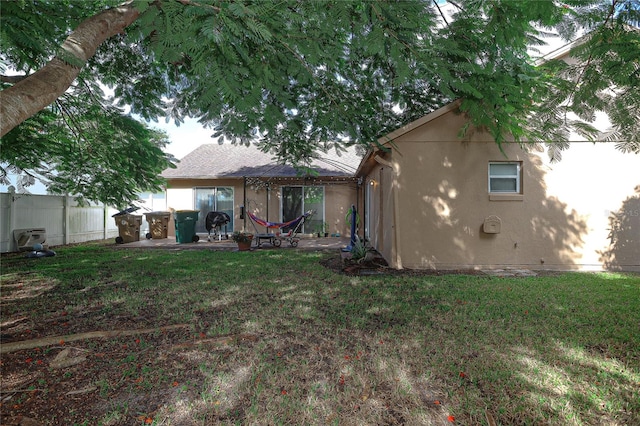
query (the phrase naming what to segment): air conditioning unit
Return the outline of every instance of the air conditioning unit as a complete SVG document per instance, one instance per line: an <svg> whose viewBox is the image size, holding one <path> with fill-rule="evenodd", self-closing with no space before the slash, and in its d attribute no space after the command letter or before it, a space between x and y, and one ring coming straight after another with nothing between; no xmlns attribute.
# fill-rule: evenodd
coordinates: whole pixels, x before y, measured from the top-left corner
<svg viewBox="0 0 640 426"><path fill-rule="evenodd" d="M17 247L19 251L32 251L35 244L43 244L46 240L46 229L42 228L28 228L26 229L15 229L13 232L14 239L16 243Z"/></svg>

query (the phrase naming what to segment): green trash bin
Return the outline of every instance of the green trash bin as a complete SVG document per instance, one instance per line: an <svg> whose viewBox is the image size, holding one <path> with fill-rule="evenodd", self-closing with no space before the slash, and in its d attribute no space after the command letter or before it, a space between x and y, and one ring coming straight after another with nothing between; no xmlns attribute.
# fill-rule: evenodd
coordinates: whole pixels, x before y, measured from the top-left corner
<svg viewBox="0 0 640 426"><path fill-rule="evenodd" d="M197 242L199 239L195 232L196 221L198 221L199 211L193 210L178 210L173 213L175 226L176 240L177 243L184 243Z"/></svg>

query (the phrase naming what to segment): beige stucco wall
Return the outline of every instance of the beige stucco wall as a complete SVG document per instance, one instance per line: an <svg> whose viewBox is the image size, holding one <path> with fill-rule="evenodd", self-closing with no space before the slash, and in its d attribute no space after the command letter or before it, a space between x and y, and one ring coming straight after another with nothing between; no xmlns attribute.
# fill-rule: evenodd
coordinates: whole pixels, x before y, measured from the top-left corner
<svg viewBox="0 0 640 426"><path fill-rule="evenodd" d="M242 203L243 191L242 193L243 184L242 180L227 179L222 180L179 179L181 180L171 180L167 183L166 198L167 209L172 210L190 210L195 208L195 197L194 188L199 187L209 187L218 186L233 187L234 191L234 219L235 229L241 229L241 222L239 222L239 207ZM169 220L168 235L175 238L175 225L173 219Z"/></svg>
<svg viewBox="0 0 640 426"><path fill-rule="evenodd" d="M385 162L392 166L378 165L368 172L366 180L378 180L381 170L388 170L392 180L391 187L386 186L384 177L374 192L374 206L381 211L369 213L376 223L372 230L371 242L394 267L449 269L499 267L524 267L538 269L639 269L640 225L639 193L633 188L640 183L638 157L628 154L618 154L611 163L597 160L600 154L593 152L591 162L575 161L568 152L560 165L549 165L545 153L524 151L517 145L503 145L507 159L488 135L481 132L471 132L463 142L458 139L457 133L464 121L463 117L449 112L394 139L395 150L385 156ZM511 200L492 200L488 193L488 162L507 160L522 162L522 196ZM612 250L609 235L611 212L624 212L617 221L624 223L624 235ZM484 220L492 215L501 218L501 231L497 235L483 232ZM612 145L602 147L612 152ZM388 194L392 187L396 197ZM395 212L397 218L389 220Z"/></svg>
<svg viewBox="0 0 640 426"><path fill-rule="evenodd" d="M255 229L247 215L246 220L240 219L240 208L244 203L244 183L242 179L187 179L183 180L171 180L167 188L167 208L176 210L189 209L194 209L194 188L201 187L234 187L234 230L240 230L245 229L255 233ZM349 230L345 222L345 217L351 205L356 202L356 185L352 183L329 183L324 185L325 191L325 220L329 226L329 232L349 236ZM265 187L253 185L249 183L246 192L247 209L263 219L275 222L281 221L281 198L280 185L273 185L269 192ZM173 223L170 224L169 235L175 235L173 228ZM265 228L258 227L258 232L266 232ZM306 232L310 234L312 230L307 229Z"/></svg>
<svg viewBox="0 0 640 426"><path fill-rule="evenodd" d="M615 148L614 143L574 143L570 149L563 153L562 161L551 164L545 155L541 156L546 174L547 196L556 198L577 211L586 224L587 232L582 235L581 254L581 264L583 269L640 270L640 155L623 153Z"/></svg>
<svg viewBox="0 0 640 426"><path fill-rule="evenodd" d="M329 185L325 186L325 220L329 226L329 233L332 234L338 233L343 236L350 236L350 227L346 220L346 216L350 210L351 206L356 204L356 198L357 189L356 184L352 184Z"/></svg>

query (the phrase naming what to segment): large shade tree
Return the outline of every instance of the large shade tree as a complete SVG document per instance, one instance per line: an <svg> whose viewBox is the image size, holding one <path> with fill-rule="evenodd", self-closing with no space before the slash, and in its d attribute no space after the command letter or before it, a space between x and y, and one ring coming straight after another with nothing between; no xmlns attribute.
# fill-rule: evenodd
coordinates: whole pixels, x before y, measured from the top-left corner
<svg viewBox="0 0 640 426"><path fill-rule="evenodd" d="M0 34L3 66L19 73L15 76L3 76L0 103L1 160L32 175L45 174L56 191L85 194L91 199L122 203L131 199L136 190L158 187L157 172L169 164L161 149L166 139L142 125L136 125L118 107L145 119L195 117L212 130L213 136L241 143L256 141L283 161L301 162L320 148L356 143L371 144L384 134L458 97L470 123L488 129L499 144L509 137L521 142L551 142L562 149L572 129L598 137L588 124L599 110L608 113L613 127L607 138L618 141L622 150L639 152L640 117L638 5L632 0L580 0L523 2L518 0L450 0L446 6L441 0L388 1L300 0L267 1L197 0L138 0L121 4L108 0L2 1ZM581 60L573 65L553 61L538 66L531 56L531 47L544 44L546 35L554 30L568 40L584 29L588 32L574 53ZM105 98L104 87L110 88L112 99Z"/></svg>

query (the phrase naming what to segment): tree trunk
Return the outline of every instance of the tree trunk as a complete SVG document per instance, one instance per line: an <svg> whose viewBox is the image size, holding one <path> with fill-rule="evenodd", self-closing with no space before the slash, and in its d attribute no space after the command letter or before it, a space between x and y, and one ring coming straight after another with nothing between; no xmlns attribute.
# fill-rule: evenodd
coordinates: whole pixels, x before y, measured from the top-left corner
<svg viewBox="0 0 640 426"><path fill-rule="evenodd" d="M98 47L107 39L121 32L138 18L139 12L131 2L127 4L101 12L85 20L68 37L61 46L61 54L56 56L45 66L33 74L20 81L13 86L0 92L0 138L25 120L52 103L67 90L78 75L82 67L95 53Z"/></svg>

